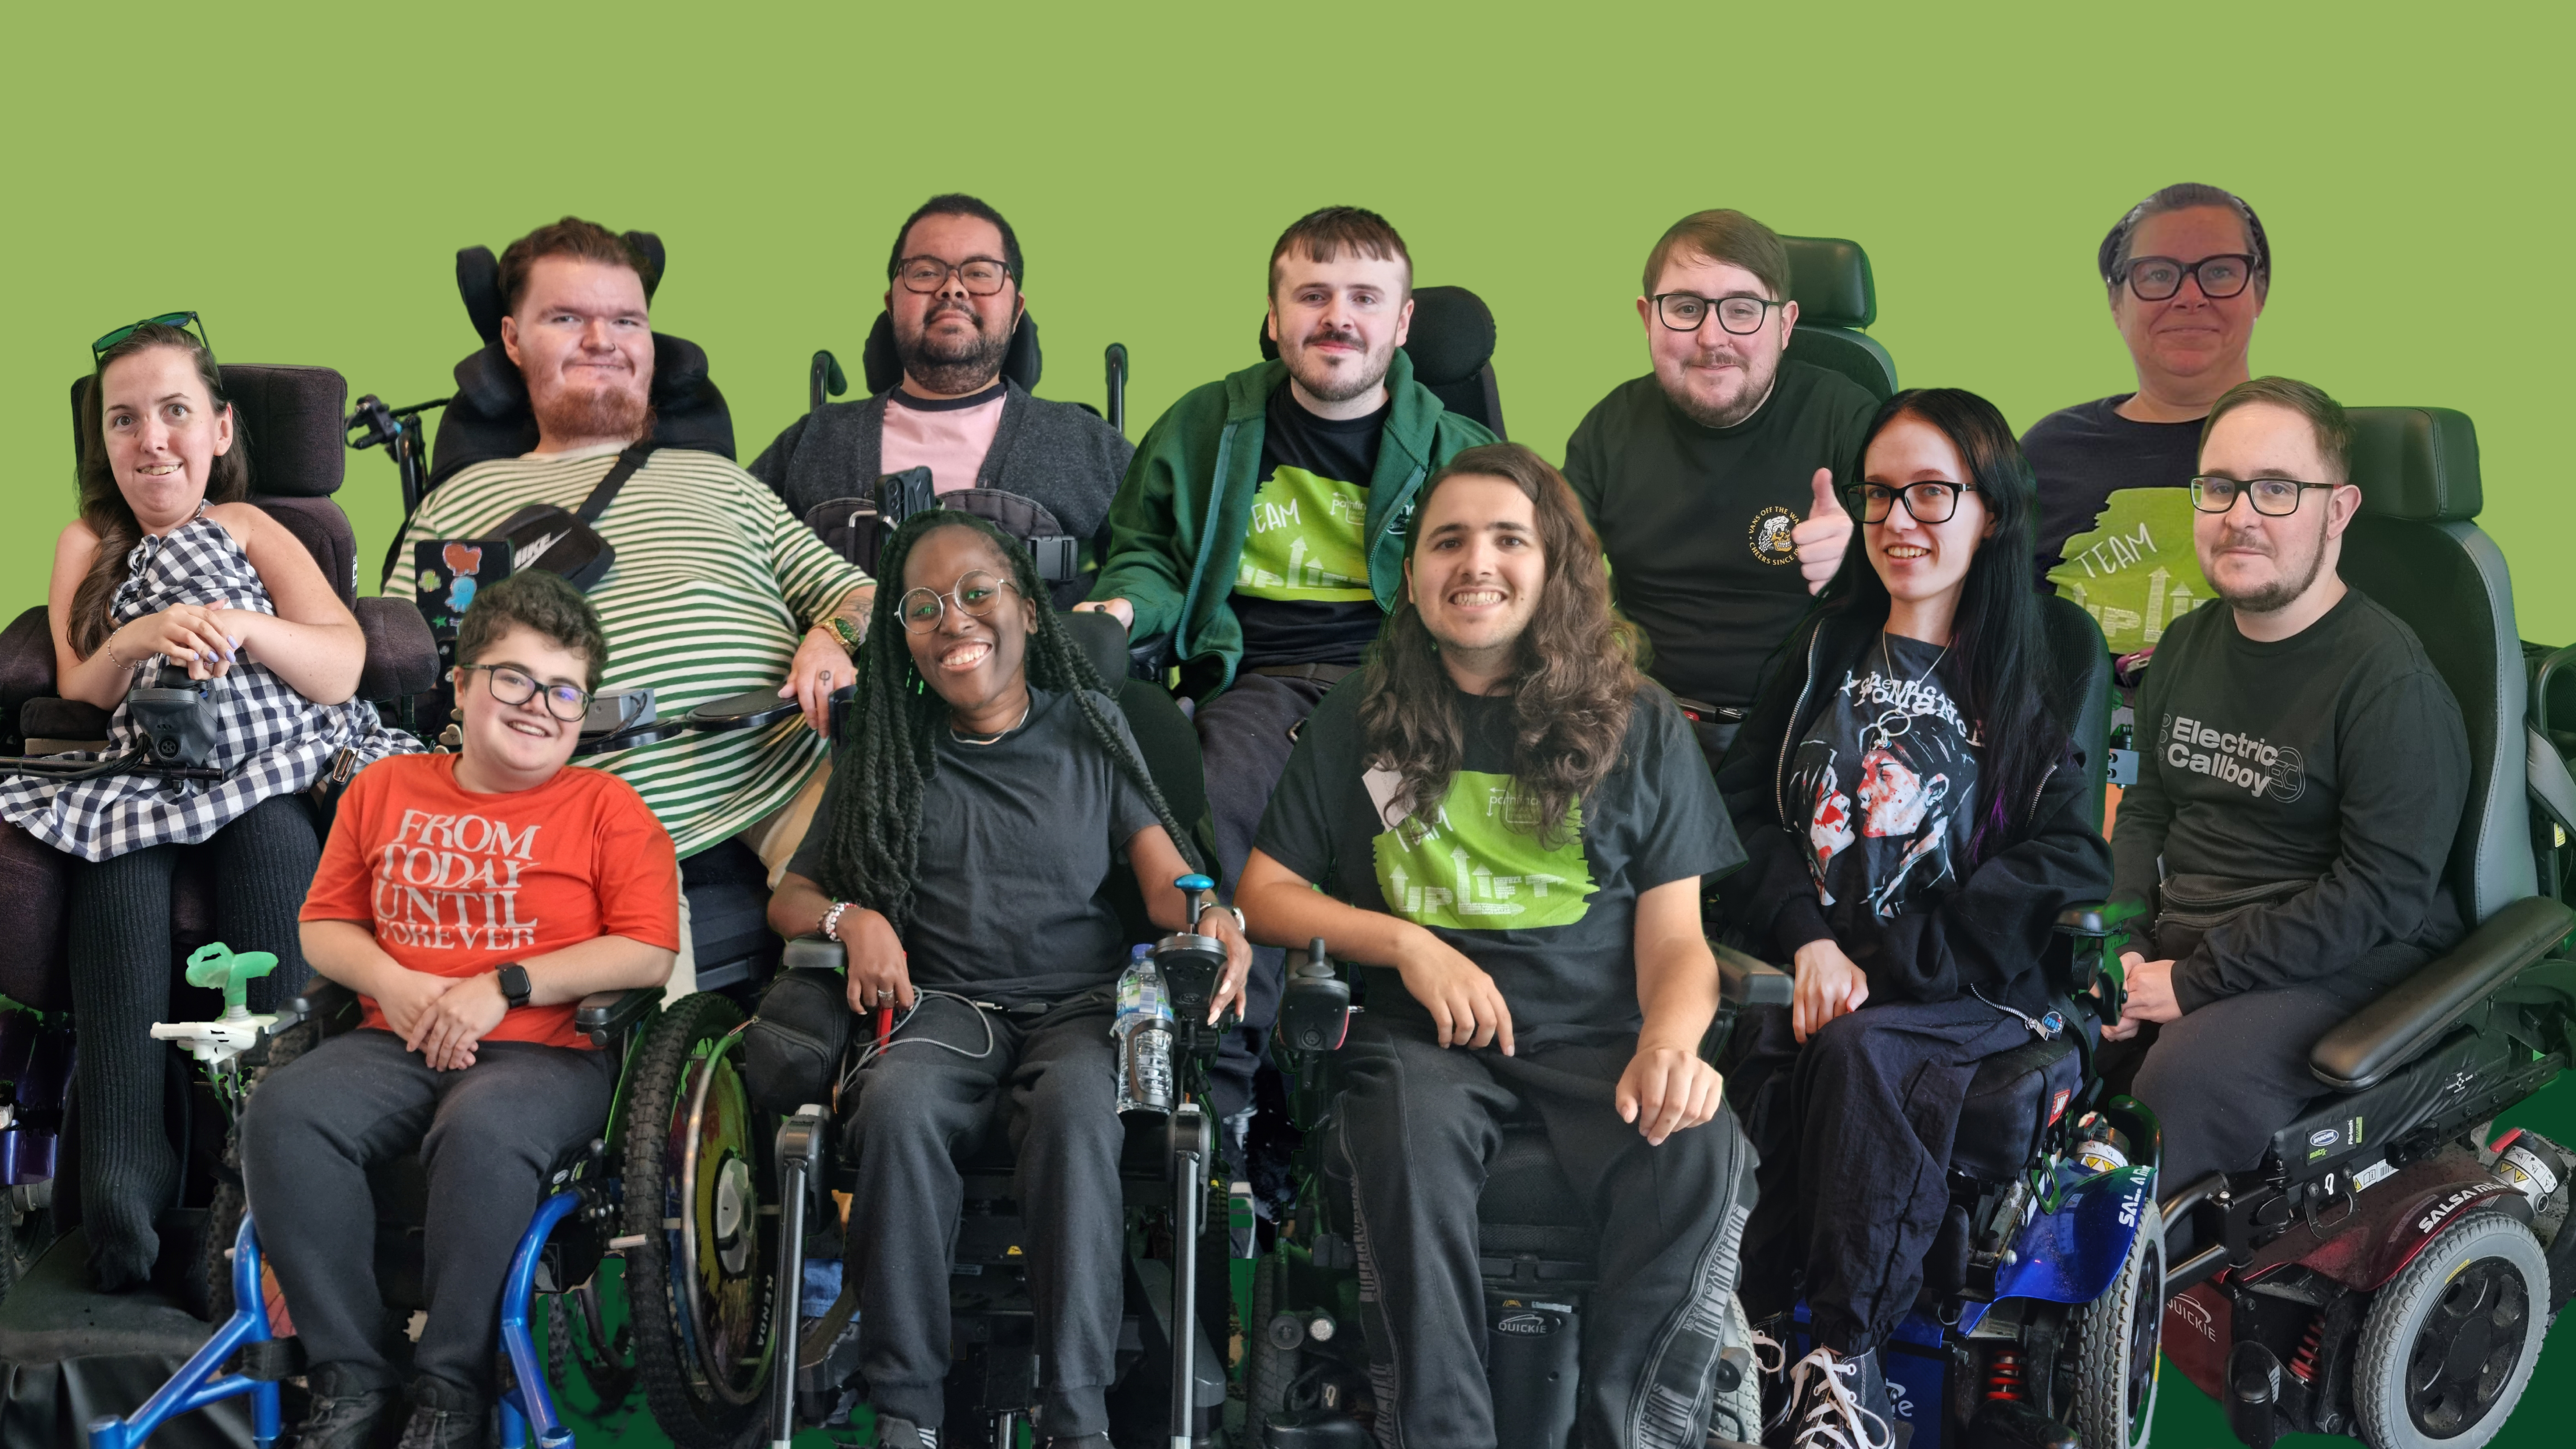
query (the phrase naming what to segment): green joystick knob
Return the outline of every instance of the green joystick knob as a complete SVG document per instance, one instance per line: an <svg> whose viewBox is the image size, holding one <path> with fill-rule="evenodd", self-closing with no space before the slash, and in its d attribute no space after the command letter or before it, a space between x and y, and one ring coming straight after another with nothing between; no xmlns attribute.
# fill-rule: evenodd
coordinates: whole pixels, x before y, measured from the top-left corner
<svg viewBox="0 0 2576 1449"><path fill-rule="evenodd" d="M203 988L218 988L223 992L227 1016L244 1013L247 987L251 980L267 975L276 967L278 959L273 953L263 952L236 953L223 943L214 941L189 955L184 979L191 985Z"/></svg>

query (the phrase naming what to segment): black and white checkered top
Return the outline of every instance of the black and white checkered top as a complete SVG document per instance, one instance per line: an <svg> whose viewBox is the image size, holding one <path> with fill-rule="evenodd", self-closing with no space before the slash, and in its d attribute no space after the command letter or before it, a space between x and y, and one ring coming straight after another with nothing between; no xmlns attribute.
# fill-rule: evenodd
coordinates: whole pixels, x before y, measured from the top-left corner
<svg viewBox="0 0 2576 1449"><path fill-rule="evenodd" d="M0 816L55 847L96 863L156 844L202 842L266 797L306 790L328 770L343 747L352 748L361 766L385 755L421 749L411 736L384 727L372 705L359 699L336 705L315 704L263 665L244 660L212 683L222 729L211 764L227 773L222 781L180 780L148 774L118 774L67 783L30 777L0 778ZM112 598L111 615L118 626L182 603L276 613L266 589L238 542L221 524L202 515L160 537L147 536L127 554L128 577ZM143 740L121 702L110 721L110 754L138 748Z"/></svg>

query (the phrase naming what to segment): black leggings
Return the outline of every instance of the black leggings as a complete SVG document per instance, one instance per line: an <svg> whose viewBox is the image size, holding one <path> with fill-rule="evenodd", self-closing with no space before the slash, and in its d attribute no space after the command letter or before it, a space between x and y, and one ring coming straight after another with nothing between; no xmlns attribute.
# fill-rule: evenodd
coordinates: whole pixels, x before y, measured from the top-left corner
<svg viewBox="0 0 2576 1449"><path fill-rule="evenodd" d="M198 847L159 844L77 870L70 891L69 965L77 1035L80 1210L93 1270L103 1288L115 1290L148 1279L158 1251L156 1220L181 1190L181 1169L164 1123L168 1047L149 1036L149 1027L170 1008L174 973L171 908L174 876L185 850L211 851L215 937L238 951L272 951L279 961L271 973L250 983L247 1002L254 1012L267 1011L298 994L310 974L300 950L298 914L318 866L320 845L311 812L301 795L265 799Z"/></svg>

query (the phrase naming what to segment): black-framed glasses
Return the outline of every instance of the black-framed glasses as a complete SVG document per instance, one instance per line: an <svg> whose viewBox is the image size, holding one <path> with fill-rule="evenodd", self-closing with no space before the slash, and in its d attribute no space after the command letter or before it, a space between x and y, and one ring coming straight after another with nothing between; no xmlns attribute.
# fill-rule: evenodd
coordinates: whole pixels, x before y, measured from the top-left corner
<svg viewBox="0 0 2576 1449"><path fill-rule="evenodd" d="M2194 277L2203 296L2215 300L2229 298L2242 293L2253 277L2258 259L2250 254L2215 254L2190 263L2167 257L2154 256L2133 258L2128 265L2126 283L2137 298L2146 301L2166 300L2177 294L2185 276Z"/></svg>
<svg viewBox="0 0 2576 1449"><path fill-rule="evenodd" d="M897 267L897 276L908 291L920 294L934 293L943 288L951 274L956 275L970 294L984 296L998 294L1010 276L1005 262L986 257L973 257L954 265L936 257L916 256L900 260Z"/></svg>
<svg viewBox="0 0 2576 1449"><path fill-rule="evenodd" d="M2316 489L2331 491L2336 485L2273 477L2259 477L2244 481L2205 475L2192 478L2189 484L2193 508L2201 512L2220 515L2229 512L2240 495L2246 497L2258 514L2275 517L2287 516L2297 511L2305 490Z"/></svg>
<svg viewBox="0 0 2576 1449"><path fill-rule="evenodd" d="M505 705L522 706L542 692L546 711L557 720L568 723L580 721L586 717L591 699L591 693L568 683L542 684L525 671L507 664L478 665L456 665L459 672L480 671L485 673L489 692L495 700Z"/></svg>
<svg viewBox="0 0 2576 1449"><path fill-rule="evenodd" d="M1659 320L1669 329L1687 332L1698 331L1713 308L1723 331L1735 335L1749 335L1759 330L1769 310L1784 305L1780 302L1741 294L1712 298L1690 293L1670 292L1652 297Z"/></svg>
<svg viewBox="0 0 2576 1449"><path fill-rule="evenodd" d="M907 591L898 601L898 617L907 633L928 633L940 625L947 605L953 602L965 616L981 619L992 614L1004 590L1014 585L986 570L976 569L963 574L947 594L921 586Z"/></svg>
<svg viewBox="0 0 2576 1449"><path fill-rule="evenodd" d="M1842 490L1847 506L1858 512L1863 523L1878 523L1887 519L1900 498L1908 514L1921 524L1947 523L1955 514L1961 494L1975 490L1972 484L1926 480L1899 486L1871 483L1855 484Z"/></svg>
<svg viewBox="0 0 2576 1449"><path fill-rule="evenodd" d="M184 330L193 325L197 337L210 359L215 355L199 312L181 311L145 318L115 329L97 338L92 345L94 363L106 352L129 338L143 327L156 325L175 327Z"/></svg>

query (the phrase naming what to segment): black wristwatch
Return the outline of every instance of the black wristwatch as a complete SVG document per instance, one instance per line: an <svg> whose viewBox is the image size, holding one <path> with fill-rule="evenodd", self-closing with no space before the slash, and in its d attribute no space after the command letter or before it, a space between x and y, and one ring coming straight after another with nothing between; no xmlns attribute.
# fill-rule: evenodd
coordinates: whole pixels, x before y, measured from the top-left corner
<svg viewBox="0 0 2576 1449"><path fill-rule="evenodd" d="M532 989L528 974L522 965L514 962L501 965L496 971L499 986L509 1008L516 1009L529 1005Z"/></svg>

